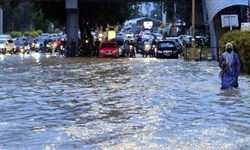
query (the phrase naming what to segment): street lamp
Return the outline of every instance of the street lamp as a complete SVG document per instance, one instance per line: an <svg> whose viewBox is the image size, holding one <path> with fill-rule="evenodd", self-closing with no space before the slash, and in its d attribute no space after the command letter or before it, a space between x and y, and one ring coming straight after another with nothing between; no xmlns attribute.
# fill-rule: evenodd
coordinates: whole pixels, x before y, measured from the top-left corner
<svg viewBox="0 0 250 150"><path fill-rule="evenodd" d="M195 0L192 0L192 37L193 35L192 42L192 47L195 47Z"/></svg>
<svg viewBox="0 0 250 150"><path fill-rule="evenodd" d="M156 29L157 26L156 20L157 14L154 15L155 19L154 17L155 20L154 25Z"/></svg>
<svg viewBox="0 0 250 150"><path fill-rule="evenodd" d="M154 15L156 21L157 14Z"/></svg>
<svg viewBox="0 0 250 150"><path fill-rule="evenodd" d="M3 34L3 10L1 4L0 7L0 34Z"/></svg>

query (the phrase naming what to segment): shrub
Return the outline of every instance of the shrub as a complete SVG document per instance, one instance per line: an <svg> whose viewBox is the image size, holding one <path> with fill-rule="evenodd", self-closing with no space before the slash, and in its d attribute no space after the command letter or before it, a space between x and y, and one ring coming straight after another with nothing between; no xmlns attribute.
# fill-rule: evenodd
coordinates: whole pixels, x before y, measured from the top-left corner
<svg viewBox="0 0 250 150"><path fill-rule="evenodd" d="M22 34L23 33L19 32L14 31L10 33L10 35L12 38L16 38L21 36Z"/></svg>
<svg viewBox="0 0 250 150"><path fill-rule="evenodd" d="M39 35L40 35L44 32L40 29L36 31Z"/></svg>
<svg viewBox="0 0 250 150"><path fill-rule="evenodd" d="M27 31L24 33L24 36L29 37L31 34L31 32Z"/></svg>
<svg viewBox="0 0 250 150"><path fill-rule="evenodd" d="M241 62L242 72L245 73L250 74L250 37L250 32L248 31L230 31L232 32L225 33L221 38L219 42L220 46L224 48L226 44L226 43L230 42L233 44L234 50L235 52L239 54L239 57Z"/></svg>
<svg viewBox="0 0 250 150"><path fill-rule="evenodd" d="M39 35L40 34L36 31L34 31L30 33L30 36L33 37L38 37Z"/></svg>
<svg viewBox="0 0 250 150"><path fill-rule="evenodd" d="M60 29L56 28L55 27L54 33L60 33L61 32Z"/></svg>

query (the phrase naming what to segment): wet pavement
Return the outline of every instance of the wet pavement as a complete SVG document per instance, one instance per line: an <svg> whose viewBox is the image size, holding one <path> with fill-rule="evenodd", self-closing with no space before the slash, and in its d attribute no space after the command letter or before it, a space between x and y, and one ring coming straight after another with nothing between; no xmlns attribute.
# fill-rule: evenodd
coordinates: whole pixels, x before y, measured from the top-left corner
<svg viewBox="0 0 250 150"><path fill-rule="evenodd" d="M9 56L0 55L0 150L11 149L43 149L47 150L54 149L140 149L195 150L246 150L250 148L250 76L242 75L239 79L240 88L224 91L220 91L220 80L218 76L219 70L217 62L186 62L181 59L166 59L146 58L124 59L70 58L65 58L55 55L32 53L31 55Z"/></svg>

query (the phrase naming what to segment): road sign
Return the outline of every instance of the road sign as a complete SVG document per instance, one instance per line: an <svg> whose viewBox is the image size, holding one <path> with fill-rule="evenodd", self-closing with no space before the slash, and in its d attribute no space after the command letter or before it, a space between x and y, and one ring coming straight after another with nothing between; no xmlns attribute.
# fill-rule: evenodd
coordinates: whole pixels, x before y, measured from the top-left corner
<svg viewBox="0 0 250 150"><path fill-rule="evenodd" d="M241 25L241 31L250 31L250 22L242 22Z"/></svg>
<svg viewBox="0 0 250 150"><path fill-rule="evenodd" d="M162 25L161 23L160 28L164 29L166 27L163 23Z"/></svg>
<svg viewBox="0 0 250 150"><path fill-rule="evenodd" d="M239 27L238 15L234 14L230 15L221 15L222 28L230 27L230 30L232 30L232 27Z"/></svg>

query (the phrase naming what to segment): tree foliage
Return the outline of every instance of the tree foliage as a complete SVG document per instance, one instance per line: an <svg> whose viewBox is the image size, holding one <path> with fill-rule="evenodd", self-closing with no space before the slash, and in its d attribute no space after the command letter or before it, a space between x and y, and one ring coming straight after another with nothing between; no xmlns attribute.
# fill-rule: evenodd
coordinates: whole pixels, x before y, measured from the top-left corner
<svg viewBox="0 0 250 150"><path fill-rule="evenodd" d="M2 2L2 6L4 13L3 22L4 20L4 30L5 32L18 31L24 31L33 30L36 28L42 28L44 27L46 23L44 20L43 14L42 14L41 10L35 8L33 4L26 1L22 2L23 1L4 1Z"/></svg>
<svg viewBox="0 0 250 150"><path fill-rule="evenodd" d="M159 20L161 20L162 16L162 4L165 12L166 10L167 16L167 22L177 21L176 20L176 19L180 19L185 21L187 23L187 27L188 29L191 25L191 20L192 14L191 16L192 10L192 0L167 0L163 2L165 3L159 2L155 2L154 4L154 8L151 12L151 18L155 18ZM174 4L176 4L176 13L174 9L174 8ZM197 5L199 5L201 4L201 0L200 2L199 0ZM154 16L157 15L156 17Z"/></svg>
<svg viewBox="0 0 250 150"><path fill-rule="evenodd" d="M250 74L250 38L250 32L244 31L245 32L239 31L230 31L232 32L225 33L221 38L219 44L223 51L226 43L230 42L233 44L234 50L234 51L238 53L240 58L242 69L243 72L246 73ZM221 53L224 51L219 52Z"/></svg>

